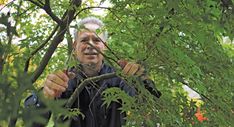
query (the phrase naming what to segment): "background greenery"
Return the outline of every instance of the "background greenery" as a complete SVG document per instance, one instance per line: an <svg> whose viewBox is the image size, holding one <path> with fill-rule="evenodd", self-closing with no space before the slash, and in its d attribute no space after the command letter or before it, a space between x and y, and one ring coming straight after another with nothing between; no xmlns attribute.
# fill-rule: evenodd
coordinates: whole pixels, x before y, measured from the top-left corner
<svg viewBox="0 0 234 127"><path fill-rule="evenodd" d="M68 66L64 61L66 61L71 51L72 37L72 32L78 20L87 16L93 15L92 8L101 9L105 11L100 17L106 24L106 28L109 32L109 36L108 44L111 49L119 58L131 61L136 61L144 65L151 78L156 82L156 86L162 93L161 99L157 99L151 95L138 83L133 85L139 89L139 94L135 97L128 97L125 93L118 89L109 89L104 93L106 103L120 99L124 102L122 110L127 112L127 126L139 126L143 123L149 126L155 127L156 125L165 126L206 126L211 127L215 126L230 127L234 125L234 48L233 41L226 43L223 41L223 37L228 37L232 40L234 37L234 0L170 0L110 0L110 7L103 7L102 4L108 1L104 0L98 1L90 0L83 1L81 5L73 3L82 1L76 0L71 1L67 0L45 0L41 1L33 0L15 0L7 2L1 0L0 31L0 126L29 126L33 121L46 122L39 114L50 110L56 115L66 114L71 116L80 112L76 111L72 113L60 107L64 101L48 102L51 104L44 110L28 110L24 108L23 103L24 99L34 90L40 88L44 78L49 73ZM194 101L188 98L182 87L183 85L187 85L196 91L201 95L202 101L201 109L208 120L200 122L194 116L197 106ZM44 5L48 5L48 1L52 13L61 20L57 20L47 12ZM68 20L66 11L74 11L70 18L74 18L73 22ZM110 51L107 51L107 56L116 59ZM135 77L127 77L130 83ZM55 52L50 50L54 45ZM46 68L42 68L42 64L46 64ZM50 51L50 56L44 55ZM64 39L58 39L58 36L62 38L64 34ZM17 118L16 125L14 119ZM48 64L45 62L47 57ZM44 73L37 73L40 71Z"/></svg>

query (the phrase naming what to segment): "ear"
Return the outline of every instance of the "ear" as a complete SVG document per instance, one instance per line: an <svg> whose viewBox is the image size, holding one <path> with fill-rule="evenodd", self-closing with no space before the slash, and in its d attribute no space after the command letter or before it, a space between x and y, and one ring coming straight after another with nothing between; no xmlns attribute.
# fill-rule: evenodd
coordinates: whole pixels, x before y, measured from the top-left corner
<svg viewBox="0 0 234 127"><path fill-rule="evenodd" d="M72 48L75 49L77 44L77 41L75 40L72 45Z"/></svg>
<svg viewBox="0 0 234 127"><path fill-rule="evenodd" d="M72 53L74 58L78 57L77 56L76 48L77 44L77 41L74 41L72 45L72 50L73 48Z"/></svg>

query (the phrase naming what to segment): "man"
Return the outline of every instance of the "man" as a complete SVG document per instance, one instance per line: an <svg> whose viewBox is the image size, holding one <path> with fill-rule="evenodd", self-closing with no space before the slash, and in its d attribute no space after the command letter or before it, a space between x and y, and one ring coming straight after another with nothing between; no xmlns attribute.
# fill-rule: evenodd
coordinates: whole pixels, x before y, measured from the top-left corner
<svg viewBox="0 0 234 127"><path fill-rule="evenodd" d="M107 39L107 31L97 32L103 29L104 25L99 19L92 17L88 17L80 21L78 25L78 30L75 34L75 40L73 46L74 50L74 54L79 63L78 67L71 69L68 73L64 73L64 71L58 71L54 73L48 75L44 83L43 91L43 95L48 99L61 98L69 98L72 94L77 86L86 78L101 75L103 74L115 72L113 68L107 65L103 62L104 58L103 54L106 49ZM120 88L124 91L131 96L133 96L136 94L136 90L128 85L127 85L125 81L119 77L115 77L110 79L102 80L97 82L93 82L86 86L80 93L77 99L71 107L74 108L79 108L81 112L86 116L83 120L79 115L71 120L70 126L83 127L120 127L124 122L124 114L121 114L118 108L122 105L114 102L108 107L102 106L103 101L101 95L104 90L111 87L116 87ZM143 76L144 69L138 64L134 63L128 63L124 61L119 61L119 64L122 64L123 72L126 75L132 75ZM144 77L144 83L146 88L153 94L158 97L162 94L155 89L152 84L153 82ZM33 95L26 99L25 106L36 105L40 107L39 101L34 101L38 98L34 95ZM69 79L69 73L71 73L75 73L75 78ZM75 69L79 67L79 70Z"/></svg>

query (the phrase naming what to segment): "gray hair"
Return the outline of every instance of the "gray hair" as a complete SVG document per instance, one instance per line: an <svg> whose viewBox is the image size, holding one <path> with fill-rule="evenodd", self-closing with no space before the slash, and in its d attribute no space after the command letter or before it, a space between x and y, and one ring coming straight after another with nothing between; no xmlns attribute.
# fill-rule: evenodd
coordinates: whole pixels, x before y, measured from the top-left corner
<svg viewBox="0 0 234 127"><path fill-rule="evenodd" d="M103 22L99 19L95 17L87 17L85 18L80 20L77 25L78 26L77 29L74 30L74 36L76 41L78 39L78 35L77 32L86 24L95 24L99 26L101 28L103 28L105 26ZM108 37L108 33L105 29L105 31L103 31L103 37L104 41L106 41Z"/></svg>

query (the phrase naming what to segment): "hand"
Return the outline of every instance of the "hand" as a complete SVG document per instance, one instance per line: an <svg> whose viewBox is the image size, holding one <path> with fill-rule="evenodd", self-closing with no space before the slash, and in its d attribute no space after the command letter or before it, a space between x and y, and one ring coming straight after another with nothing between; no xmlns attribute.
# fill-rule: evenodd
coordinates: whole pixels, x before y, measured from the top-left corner
<svg viewBox="0 0 234 127"><path fill-rule="evenodd" d="M54 73L48 75L44 83L43 93L46 98L48 98L52 99L61 95L61 93L65 91L68 86L68 84L69 78L67 74L62 71L58 71Z"/></svg>
<svg viewBox="0 0 234 127"><path fill-rule="evenodd" d="M145 70L140 64L132 63L133 62L128 62L125 60L119 60L118 62L121 67L122 67L123 71L124 74L129 76L133 76L134 75L139 76L143 75L143 74Z"/></svg>

